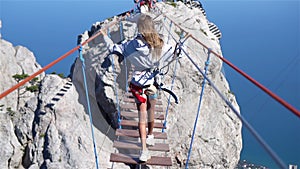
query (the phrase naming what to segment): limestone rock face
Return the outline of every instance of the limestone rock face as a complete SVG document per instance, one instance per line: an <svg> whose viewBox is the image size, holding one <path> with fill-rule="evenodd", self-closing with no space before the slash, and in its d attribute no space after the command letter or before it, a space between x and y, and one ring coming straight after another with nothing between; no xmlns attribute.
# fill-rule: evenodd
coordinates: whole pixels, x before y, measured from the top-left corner
<svg viewBox="0 0 300 169"><path fill-rule="evenodd" d="M44 166L47 168L93 168L94 164L94 159L88 157L93 157L92 140L90 132L89 118L84 109L84 106L77 102L79 96L73 84L69 80L61 78L55 75L48 75L43 79L38 99L38 109L33 112L35 116L32 137L31 146L26 147L29 152L33 152L31 155L25 154L25 157L28 157L30 162L29 166L35 165L39 167ZM101 135L96 134L96 138L100 140ZM103 149L103 153L108 150Z"/></svg>
<svg viewBox="0 0 300 169"><path fill-rule="evenodd" d="M11 93L5 97L0 100L0 109L1 129L0 133L1 141L1 152L5 152L0 154L0 168L17 168L22 165L22 159L25 149L24 145L27 144L28 139L27 134L32 132L30 127L33 121L33 114L20 114L25 110L26 102L32 100L32 101L36 100L37 92L32 92L26 91L26 87L31 85L30 83L26 83L24 86ZM8 89L18 82L12 77L17 74L26 74L30 75L39 70L41 67L37 62L32 52L30 52L27 48L20 46L15 47L10 43L4 40L5 39L0 39L0 77L1 81L0 86L0 91L1 93ZM34 104L27 104L29 108L33 111L36 109L36 102L31 102ZM39 81L43 78L44 74L41 74L38 78Z"/></svg>
<svg viewBox="0 0 300 169"><path fill-rule="evenodd" d="M33 53L26 48L21 46L14 47L11 43L3 39L0 39L0 69L1 74L0 75L1 82L0 87L0 91L3 92L18 83L12 76L19 74L26 74L30 75L41 69L41 66L37 63ZM22 87L18 89L20 90L16 90L4 98L0 100L0 105L3 105L3 109L9 108L15 111L19 107L23 106L27 99L29 99L34 96L34 93L26 92L25 88L31 84L27 83ZM37 77L39 81L44 77L44 73Z"/></svg>
<svg viewBox="0 0 300 169"><path fill-rule="evenodd" d="M0 100L0 168L27 168L31 169L42 168L54 169L59 168L95 168L94 142L92 138L89 114L92 113L92 126L94 130L95 144L100 168L111 168L113 164L109 162L109 154L116 151L112 145L115 138L114 129L118 127L117 113L118 109L117 103L126 90L126 81L130 78L128 74L132 69L130 63L124 61L119 63L117 55L110 55L100 35L83 47L84 63L78 58L72 66L71 78L61 78L56 75L47 75L43 74L39 76L38 91L27 93L25 87L30 85L29 83ZM233 168L238 162L242 146L241 122L214 90L210 84L206 83L190 159L188 168ZM187 155L198 107L199 97L204 79L203 75L198 71L187 56L182 53L175 72L175 62L170 64L169 71L163 78L164 86L171 89L172 77L176 77L173 89L180 101L177 106L172 98L167 119L167 133L171 151L169 153L174 164L171 168L182 168L186 163ZM217 53L222 54L218 38L209 29L209 22L200 8L189 8L179 1L175 7L166 3L157 3L159 9L197 39ZM0 77L1 81L0 88L1 93L17 83L12 75L25 73L30 75L37 71L41 68L30 51L24 47L15 47L7 41L0 39ZM208 71L208 76L217 88L224 94L237 110L239 110L235 97L229 92L230 88L226 78L222 73L222 61L211 54ZM182 30L174 25L170 28L171 22L157 11L153 15L155 19L156 27L166 43L175 46ZM208 56L208 50L189 37L184 43L183 47L193 61L203 70ZM119 42L124 39L130 39L134 37L136 32L136 24L126 21L121 21L109 28L113 42ZM78 43L81 43L94 34L103 26L111 24L118 18L114 18L94 24L91 29L78 36ZM160 92L165 109L168 101L168 96ZM85 77L90 105L90 110L87 105L84 77ZM123 164L114 164L113 167L122 169L130 167Z"/></svg>
<svg viewBox="0 0 300 169"><path fill-rule="evenodd" d="M192 168L233 168L238 163L240 152L242 147L241 122L209 84L206 84L198 123L190 161L189 164ZM185 165L187 152L190 145L192 131L194 126L199 101L199 97L203 81L203 77L188 58L188 57L182 54L176 73L176 79L173 89L179 98L180 103L178 105L171 103L171 112L168 116L167 121L167 131L171 148L171 155L174 160L173 169ZM130 63L123 62L119 63L117 55L109 55L109 54L101 36L96 38L85 46L83 52L85 60L88 77L90 94L93 102L97 103L100 108L107 118L108 122L111 122L112 126L117 126L117 121L116 117L117 111L116 93L120 97L126 91L126 79L130 78L125 72L131 70ZM209 22L203 12L198 8L189 8L179 1L176 7L162 3L158 3L158 8L169 17L182 27L184 31L189 33L213 50L222 56L221 49L218 38L209 29ZM230 92L229 85L221 70L222 66L221 60L211 54L209 63L208 76L218 89L228 98L235 108L240 111L234 96ZM157 12L154 17L157 29L162 36L165 42L175 46L177 41L181 38L179 36L182 30L175 26L170 27L171 23ZM204 68L208 55L208 51L193 39L189 38L184 42L184 47L193 60L204 72ZM126 39L131 39L136 34L136 24L126 21L121 21L122 29L119 23L110 28L111 39L116 43ZM84 85L77 74L81 74L80 63L79 58L75 64L73 80L76 87ZM169 73L165 75L163 83L170 88L175 62L170 67ZM114 20L110 22L102 22L102 26L110 25ZM168 97L162 97L163 101L166 107ZM94 28L92 32L97 33ZM82 38L81 42L87 39ZM109 61L113 61L113 65Z"/></svg>

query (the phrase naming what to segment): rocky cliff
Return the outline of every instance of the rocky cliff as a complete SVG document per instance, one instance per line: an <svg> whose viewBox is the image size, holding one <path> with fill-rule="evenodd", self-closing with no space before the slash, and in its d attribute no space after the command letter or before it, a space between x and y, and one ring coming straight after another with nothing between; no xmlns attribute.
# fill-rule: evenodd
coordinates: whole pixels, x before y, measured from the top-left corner
<svg viewBox="0 0 300 169"><path fill-rule="evenodd" d="M72 68L71 78L62 78L56 75L40 75L35 85L39 86L38 91L29 91L24 87L0 100L0 138L1 153L0 158L0 168L95 168L95 164L92 139L82 74L82 63L78 58ZM107 56L113 57L117 61L117 56L109 54L101 36L83 46L83 55L85 59L85 67L94 128L100 168L110 168L109 155L116 150L112 147L112 143L115 138L114 133L117 123L116 90L119 96L125 93L126 85L126 79L125 66L130 70L130 64L115 62L114 70L107 62ZM241 123L208 83L205 88L202 105L190 162L190 168L233 168L238 162L242 146ZM179 105L171 103L167 126L168 140L171 149L170 154L174 163L172 168L181 168L185 163L197 110L203 77L194 67L187 57L183 56L179 61L179 65L176 72L176 80L173 88L179 99ZM190 8L178 1L177 5L172 4L158 3L158 7L185 30L221 55L221 49L218 38L210 29L208 20L202 9L195 7ZM41 68L30 51L24 47L16 47L1 38L0 43L1 78L0 93L18 82L12 76L16 74L32 74ZM227 96L234 106L239 109L234 96L230 92L229 85L221 71L222 63L217 57L211 56L208 76L223 94ZM175 41L170 40L169 29L173 38L178 40L180 30L174 26L170 28L170 22L161 15L156 15L155 20L156 26L165 41L175 46ZM111 36L114 42L120 42L124 38L129 39L134 36L136 28L134 23L122 21L122 31L119 23L110 28ZM190 38L185 43L186 50L200 67L204 67L207 56L207 50ZM99 23L95 23L90 30L79 36L79 42L83 42L100 28L113 22L117 17ZM171 64L169 72L164 78L164 84L169 88L172 79L174 64ZM129 168L128 166L121 164L113 164L114 168ZM168 97L162 96L163 103L166 108ZM32 86L29 82L26 86Z"/></svg>

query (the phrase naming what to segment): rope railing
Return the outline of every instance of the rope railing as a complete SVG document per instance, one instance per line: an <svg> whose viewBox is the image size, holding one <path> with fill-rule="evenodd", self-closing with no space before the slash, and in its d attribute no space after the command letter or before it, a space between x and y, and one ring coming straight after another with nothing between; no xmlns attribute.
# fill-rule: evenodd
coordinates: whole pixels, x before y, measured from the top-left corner
<svg viewBox="0 0 300 169"><path fill-rule="evenodd" d="M215 55L229 66L240 74L266 93L272 98L278 102L293 113L299 118L300 118L300 111L298 110L290 104L274 93L266 87L260 83L243 71L226 59L220 55L216 52L212 50L211 53ZM167 18L172 22L179 28L186 32L190 38L194 39L194 40L208 50L210 48L204 44L199 40L196 38L191 34L183 29L180 25L175 22L158 8L162 15Z"/></svg>
<svg viewBox="0 0 300 169"><path fill-rule="evenodd" d="M68 56L75 52L76 51L80 48L80 45L77 46L66 53L54 61L44 67L38 71L26 78L12 87L0 94L0 99L4 98L6 96L15 90L24 85L28 82L32 80L34 78L50 68L67 57Z"/></svg>
<svg viewBox="0 0 300 169"><path fill-rule="evenodd" d="M181 45L182 48L183 46L183 42L184 44L186 40L187 42L187 37L191 36L188 34L187 33L184 37L183 34L186 33L185 31L181 30L181 34L179 42L177 42L173 34L172 36L171 29L168 32L168 26L165 24L166 18L165 16L163 23L162 22L163 28L165 28L168 34L168 41L170 40L169 37L172 37L172 39L177 45ZM163 124L166 128L167 123L168 111L170 102L170 98L171 96L169 95L167 108L166 109L165 120ZM175 72L176 68L174 68L174 74L172 79L171 92L173 88L173 81L175 81L175 76L176 78ZM211 157L215 159L214 155L208 149L206 150L210 153ZM176 60L175 67L177 66L178 62L178 60ZM186 48L190 49L192 48L188 48L190 47L185 45ZM176 45L176 50L180 50L179 49ZM162 131L163 133L165 129L162 129ZM196 131L192 129L192 128L190 129L194 131ZM191 151L189 153L190 154L191 154ZM155 17L158 18L158 16ZM191 148L190 146L190 150L191 150ZM188 165L185 166L188 167ZM205 149L205 144L204 147ZM187 162L188 164L188 159ZM192 146L192 143L191 144ZM189 157L188 158L189 160Z"/></svg>
<svg viewBox="0 0 300 169"><path fill-rule="evenodd" d="M6 96L18 88L24 85L28 82L32 80L34 78L47 70L56 64L64 59L69 56L80 48L80 47L85 45L93 40L97 37L103 33L100 31L95 34L82 43L70 50L60 57L36 72L23 80L10 88L2 93L0 95L0 99L4 98ZM119 21L124 19L124 17L121 17L121 19L119 19L110 23L110 24L99 30L106 29L113 26L119 22Z"/></svg>
<svg viewBox="0 0 300 169"><path fill-rule="evenodd" d="M170 22L169 29L168 33L169 31L168 37L167 44L169 44L170 36L172 27L172 23L174 22Z"/></svg>
<svg viewBox="0 0 300 169"><path fill-rule="evenodd" d="M117 76L115 72L115 63L114 58L111 54L112 66L114 77L114 84L116 99L118 116L118 126L120 130L122 128L121 123L121 116L120 107L118 95L117 80Z"/></svg>
<svg viewBox="0 0 300 169"><path fill-rule="evenodd" d="M128 91L128 82L127 84L128 80L128 74L127 63L126 59L124 59L124 63L125 73L125 82L126 86L125 84L126 89L125 89L127 93ZM124 39L123 32L124 34L123 29L123 25L121 21L119 24L120 30L119 28L120 32L120 38L122 42Z"/></svg>
<svg viewBox="0 0 300 169"><path fill-rule="evenodd" d="M175 56L176 58L175 66L174 67L173 76L170 89L172 91L174 86L176 75L178 64L178 62L179 56ZM163 127L162 131L163 133L166 127L167 123L167 121L168 113L171 102L171 95L169 95L168 100L168 102L165 115L165 119L163 124L164 128ZM177 42L177 45L182 45L181 43L181 39L183 39L184 38L183 33L182 31L178 44ZM177 50L180 48L177 46L176 45L174 55L178 54L177 53Z"/></svg>
<svg viewBox="0 0 300 169"><path fill-rule="evenodd" d="M173 41L182 47L186 40L189 35L190 34L186 34L185 36L183 36L185 32L186 31L181 30L180 40L177 42L173 34L172 36L171 29L168 32L168 26L164 23L166 22L166 18L165 16L163 23L162 22L163 28L165 28L168 34L168 42L166 43L169 43L169 37L172 37ZM164 122L163 125L165 128L167 124L168 111L170 103L170 98L171 96L169 94L167 109L166 107L165 120ZM177 58L175 65L173 79L172 77L171 91L173 90L173 84L175 80L176 75L175 73L177 68L178 60L180 58ZM215 159L214 155L207 149L208 152L210 153L211 157ZM175 49L177 50L181 50L176 46ZM163 133L165 129L162 129L162 131ZM183 46L188 48L190 48L187 46ZM190 129L194 131L196 131L192 129L192 128ZM188 153L191 154L191 151ZM187 168L188 166L188 164L186 166ZM187 159L187 163L189 162L188 161ZM158 18L158 16L155 17ZM190 149L191 150L191 146ZM187 155L189 156L191 155ZM192 143L191 144L192 146ZM204 146L205 148L205 145ZM189 160L189 157L188 158Z"/></svg>
<svg viewBox="0 0 300 169"><path fill-rule="evenodd" d="M82 43L72 49L54 61L44 67L30 76L15 85L9 89L0 94L0 99L4 98L6 96L18 88L24 85L31 80L42 73L50 68L70 55L76 51L79 50L79 55L82 62L82 70L84 82L85 92L86 90L86 95L87 107L90 119L91 130L93 143L94 152L96 169L99 169L98 157L96 145L96 140L95 140L93 124L92 115L90 106L89 97L85 72L85 66L84 59L82 55L82 47L93 40L97 37L102 34L101 30L103 29L107 29L113 26L122 20L125 17L121 17L121 19L111 22L110 24L99 30L99 32L95 34ZM118 107L118 122L120 128L120 111ZM116 98L118 102L118 97L116 94Z"/></svg>
<svg viewBox="0 0 300 169"><path fill-rule="evenodd" d="M298 110L290 104L274 93L266 87L257 81L249 75L230 62L226 59L217 53L213 51L212 52L212 53L224 62L229 66L239 73L255 85L266 93L278 102L289 110L293 113L298 117L300 118L300 111ZM194 36L190 35L190 37L202 45L203 47L208 48L207 46L202 43L197 39Z"/></svg>
<svg viewBox="0 0 300 169"><path fill-rule="evenodd" d="M264 140L256 131L246 119L239 113L228 99L222 93L216 86L206 75L193 60L186 51L182 48L181 49L192 63L196 68L202 75L212 87L225 102L236 115L242 122L245 126L251 133L255 138L267 152L280 167L280 168L285 169L287 165L283 163L283 162L278 156Z"/></svg>
<svg viewBox="0 0 300 169"><path fill-rule="evenodd" d="M221 97L229 106L248 129L251 133L258 141L262 146L269 154L278 165L281 168L286 168L286 166L278 156L269 146L261 137L250 124L246 121L226 98L204 74L193 60L188 56L191 62L196 66L198 70L213 87ZM300 115L299 111L279 97L273 93L268 89L255 80L244 72L242 71L230 62L221 56L217 53L211 50L210 52L216 56L243 76L253 83L258 87L268 94L274 99L280 103L299 117L300 117ZM205 48L209 50L210 50L209 47L204 44L192 35L188 33L190 32L184 31L188 34L185 40L185 41L189 38L195 39L194 40ZM172 22L174 21L164 14L160 9L162 15L169 19L171 23ZM180 25L176 24L174 25L178 26L183 32L184 30ZM187 55L188 55L184 49L180 49Z"/></svg>
<svg viewBox="0 0 300 169"><path fill-rule="evenodd" d="M93 121L92 116L90 105L89 96L87 85L86 75L85 70L85 60L82 54L82 47L80 47L79 50L79 57L82 63L82 71L84 82L85 93L86 95L87 107L90 119L90 123L91 131L92 135L93 143L94 152L96 169L99 169L98 160L98 156L96 147L96 143L94 135Z"/></svg>
<svg viewBox="0 0 300 169"><path fill-rule="evenodd" d="M158 8L158 9L162 15L170 20L170 25L174 24L179 28L187 34L183 43L189 38L194 40L205 48L232 68L251 82L270 96L285 107L292 112L298 117L300 118L300 111L298 110L281 98L247 74L223 57L214 51L210 50L210 48L204 44L188 32L183 29L180 25L175 22ZM251 133L265 149L281 168L285 168L286 165L282 162L276 154L266 143L259 135L249 123L239 113L234 107L231 103L216 87L206 75L195 63L188 55L188 54L180 45L180 48L190 60L198 70L220 96L233 111L237 116L249 130ZM73 53L79 49L81 50L81 47L85 45L93 40L97 37L103 33L100 31L95 34L79 45L70 50L60 57L25 79L7 90L0 94L0 100L18 88L22 86L34 78L47 70ZM123 16L122 18L112 22L106 26L101 29L107 29L113 26L123 19ZM97 155L95 155L97 167L98 169L98 160ZM94 147L95 149L95 142ZM170 28L171 30L171 25Z"/></svg>
<svg viewBox="0 0 300 169"><path fill-rule="evenodd" d="M201 103L202 105L202 100L204 93L204 91L206 83L206 78L204 78L202 85L201 94L200 92L199 101L197 113L195 120L194 125L192 136L190 143L190 147L188 152L187 159L186 163L185 168L188 169L189 162L191 153L194 140L194 138L195 134L198 121L200 113ZM204 75L207 76L208 68L210 60L210 50L211 52L210 48L208 51L208 55L207 60L205 63L205 70Z"/></svg>
<svg viewBox="0 0 300 169"><path fill-rule="evenodd" d="M121 115L120 108L119 97L117 85L117 76L115 72L116 72L114 57L115 56L110 55L110 59L112 62L112 68L114 79L114 87L116 99L117 107L117 114L118 128L120 129L122 128L121 123ZM111 29L107 29L107 33L108 37L110 37L111 39L110 30ZM122 34L121 31L120 34ZM121 38L122 40L122 35Z"/></svg>

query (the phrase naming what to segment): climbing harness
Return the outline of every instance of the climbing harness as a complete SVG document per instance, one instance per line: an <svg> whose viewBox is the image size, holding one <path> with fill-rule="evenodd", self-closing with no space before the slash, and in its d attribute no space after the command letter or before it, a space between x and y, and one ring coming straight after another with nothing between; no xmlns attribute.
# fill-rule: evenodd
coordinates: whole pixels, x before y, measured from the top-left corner
<svg viewBox="0 0 300 169"><path fill-rule="evenodd" d="M169 67L170 64L179 58L176 54L177 48L175 48L173 54L171 54L175 56L175 57L165 65L161 68L156 68L152 70L151 71L151 75L154 80L153 84L156 88L157 89L166 92L171 95L174 99L176 104L178 104L178 99L175 93L172 91L168 89L163 87L163 83L160 83L158 82L156 77L159 75L163 75L167 73L161 73L162 71L165 67ZM140 102L144 103L146 100L145 98L140 95L145 94L142 89L150 87L149 85L142 85L138 86L131 83L130 85L132 90L131 90L133 94ZM165 55L173 48L169 48L169 50L163 55ZM160 57L163 58L164 56Z"/></svg>
<svg viewBox="0 0 300 169"><path fill-rule="evenodd" d="M162 87L163 85L161 82L159 85L155 77L158 75L160 75L160 70L162 69L156 69L151 73L153 77L153 84L144 85L139 85L132 83L130 83L130 89L133 95L139 102L144 103L145 103L147 99L146 98L144 95L148 95L148 93L149 87L151 91L151 89L152 85L158 90L161 90L168 93L174 98L176 104L177 103L178 105L178 99L176 95L170 90L166 88ZM156 93L157 92L150 92L152 93ZM153 87L152 90L153 91Z"/></svg>

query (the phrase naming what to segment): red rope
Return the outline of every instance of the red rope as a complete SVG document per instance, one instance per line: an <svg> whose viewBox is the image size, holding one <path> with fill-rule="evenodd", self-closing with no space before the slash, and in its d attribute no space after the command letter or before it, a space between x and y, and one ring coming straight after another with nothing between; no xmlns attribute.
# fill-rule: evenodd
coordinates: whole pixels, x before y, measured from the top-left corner
<svg viewBox="0 0 300 169"><path fill-rule="evenodd" d="M54 61L44 67L35 73L28 77L23 80L9 89L0 94L0 99L1 99L9 94L18 88L22 86L37 76L43 72L47 70L59 62L64 59L68 56L70 55L80 48L80 46L84 46L85 45L94 39L98 36L102 34L102 32L100 31L85 41L80 45L77 46L66 53ZM103 28L107 29L107 28L112 26L119 22L119 20L117 20ZM123 19L124 17L120 18Z"/></svg>
<svg viewBox="0 0 300 169"><path fill-rule="evenodd" d="M228 65L243 76L266 93L281 104L289 110L293 112L294 114L300 118L300 111L298 110L290 104L274 93L266 87L257 81L249 75L247 74L236 66L215 52L213 51L210 52L212 53ZM194 40L198 41L193 37L192 37ZM205 48L207 48L206 45Z"/></svg>
<svg viewBox="0 0 300 169"><path fill-rule="evenodd" d="M230 62L212 50L211 53L212 53L232 68L243 76L265 92L270 96L281 104L289 110L293 112L294 114L300 118L300 111L281 98L270 90L264 86L247 74ZM2 93L1 92L0 99L1 99L7 95L31 80L54 65L62 60L74 52L79 49L80 45L77 46L46 66L41 69L14 86ZM91 41L101 34L100 30L98 33L91 37L81 44L83 46ZM193 36L189 34L187 38L190 37L207 49L209 49L209 48ZM163 13L161 11L161 13L171 21L178 27L187 33L182 27L171 20L173 19L171 19ZM115 21L110 24L110 25L105 28L110 27L117 23L119 21Z"/></svg>
<svg viewBox="0 0 300 169"><path fill-rule="evenodd" d="M65 58L74 52L79 49L79 46L78 46L74 48L63 55L54 61L44 67L35 73L30 76L26 78L25 79L14 86L2 93L1 92L0 99L1 99L9 94L18 88L22 86L26 83L33 79L33 78L37 76L51 67Z"/></svg>
<svg viewBox="0 0 300 169"><path fill-rule="evenodd" d="M284 100L267 88L261 84L253 78L244 72L236 66L230 62L226 59L221 56L217 53L211 50L211 54L212 53L228 65L243 76L266 93L289 110L293 113L300 118L300 111ZM166 17L178 27L182 30L188 34L188 35L185 40L190 37L193 39L205 48L209 50L210 48L201 42L188 32L183 29L180 25L176 24L175 23L172 19L167 16L161 11L162 15Z"/></svg>

